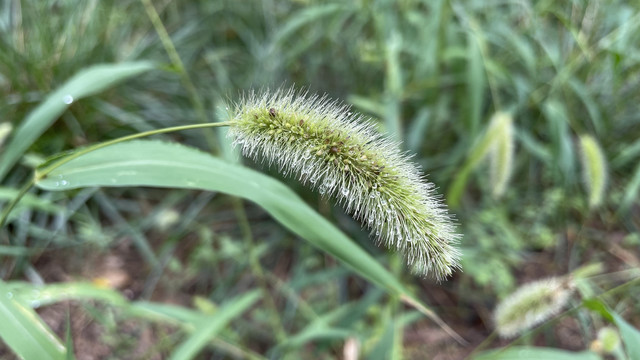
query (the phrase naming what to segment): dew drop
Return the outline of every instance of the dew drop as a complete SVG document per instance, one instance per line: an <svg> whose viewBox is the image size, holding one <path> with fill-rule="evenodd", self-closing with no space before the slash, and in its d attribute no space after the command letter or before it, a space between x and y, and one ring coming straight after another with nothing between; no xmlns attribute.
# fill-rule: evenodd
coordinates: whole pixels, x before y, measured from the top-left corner
<svg viewBox="0 0 640 360"><path fill-rule="evenodd" d="M66 180L61 180L59 183L60 186L65 186L69 184L70 183Z"/></svg>
<svg viewBox="0 0 640 360"><path fill-rule="evenodd" d="M7 291L6 296L8 299L12 299L13 298L13 294L12 292L8 292Z"/></svg>
<svg viewBox="0 0 640 360"><path fill-rule="evenodd" d="M333 188L335 184L335 181L331 179L326 179L323 183L321 187L324 187L324 190L327 191L331 191Z"/></svg>
<svg viewBox="0 0 640 360"><path fill-rule="evenodd" d="M71 104L74 100L73 96L72 96L68 94L63 97L63 102L68 105L69 104Z"/></svg>
<svg viewBox="0 0 640 360"><path fill-rule="evenodd" d="M375 232L376 236L380 236L380 230L376 230L376 234Z"/></svg>
<svg viewBox="0 0 640 360"><path fill-rule="evenodd" d="M349 195L349 189L346 187L342 187L341 192L344 197L345 195L345 197Z"/></svg>
<svg viewBox="0 0 640 360"><path fill-rule="evenodd" d="M378 197L379 195L378 191L375 191L375 190L371 192L369 196L372 199L374 199Z"/></svg>
<svg viewBox="0 0 640 360"><path fill-rule="evenodd" d="M34 308L39 308L41 305L41 301L39 300L32 300L31 302L31 306Z"/></svg>
<svg viewBox="0 0 640 360"><path fill-rule="evenodd" d="M312 155L310 150L308 149L306 149L303 154L303 159L305 159L305 160L310 158L311 156Z"/></svg>
<svg viewBox="0 0 640 360"><path fill-rule="evenodd" d="M327 186L326 183L324 183L320 186L319 191L319 192L322 196L323 195L325 194L327 190Z"/></svg>

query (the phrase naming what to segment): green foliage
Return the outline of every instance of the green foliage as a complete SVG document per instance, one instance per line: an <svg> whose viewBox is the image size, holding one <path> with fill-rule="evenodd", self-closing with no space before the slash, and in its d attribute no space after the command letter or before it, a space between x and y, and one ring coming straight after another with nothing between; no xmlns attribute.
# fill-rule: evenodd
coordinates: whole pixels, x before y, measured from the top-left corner
<svg viewBox="0 0 640 360"><path fill-rule="evenodd" d="M487 352L472 359L477 360L543 360L547 359L552 360L601 360L601 357L592 352L579 352L579 353L547 348L514 347L504 350L496 350Z"/></svg>
<svg viewBox="0 0 640 360"><path fill-rule="evenodd" d="M62 343L57 337L38 316L34 310L15 300L13 291L8 290L4 282L0 282L0 315L3 320L0 326L0 336L3 340L12 350L23 358L28 359L65 359L67 351Z"/></svg>
<svg viewBox="0 0 640 360"><path fill-rule="evenodd" d="M4 177L9 169L14 165L19 158L48 127L66 110L72 102L93 95L113 86L119 82L154 68L152 64L147 62L139 62L137 63L123 63L115 65L96 65L78 74L48 96L46 100L25 118L18 128L13 131L11 140L6 146L3 153L4 155L0 164L0 179Z"/></svg>
<svg viewBox="0 0 640 360"><path fill-rule="evenodd" d="M365 252L355 245L337 229L305 204L292 192L278 181L246 168L229 164L202 152L176 144L153 141L130 141L97 149L77 157L69 154L74 159L54 158L37 170L35 185L43 189L59 191L93 186L114 187L150 186L155 187L197 189L221 192L250 200L260 205L284 226L321 249L333 255L365 277L397 296L411 296L396 279Z"/></svg>
<svg viewBox="0 0 640 360"><path fill-rule="evenodd" d="M620 334L619 358L638 356L637 260L640 177L640 127L637 108L640 85L640 7L633 1L423 1L419 0L307 1L141 1L11 0L0 3L0 140L0 209L7 211L12 200L20 199L0 230L0 275L17 300L2 303L29 316L1 324L3 341L20 356L33 351L77 347L81 359L83 332L74 327L79 316L100 332L116 358L168 357L183 344L194 344L201 357L331 359L342 356L344 344L360 343L360 358L427 358L436 353L463 358L469 349L440 341L432 322L401 306L398 297L382 295L377 286L401 288L414 297L403 300L431 315L439 314L475 346L504 346L475 358L599 358L592 352L569 353L556 348L587 350L601 328L610 322ZM371 245L367 235L349 216L289 179L275 180L286 198L276 198L254 191L268 206L215 192L178 188L119 187L81 188L53 191L28 187L36 167L48 156L133 134L173 126L225 121L223 107L245 90L284 84L345 100L408 150L448 202L454 205L462 241L462 270L445 283L434 283L405 275L395 256ZM490 310L520 284L534 279L569 274L578 266L603 262L605 272L577 283L585 306L577 305L509 344L492 342ZM223 130L202 129L155 136L203 150L232 163L277 175L266 166L238 159ZM321 239L335 234L335 249L376 264L386 280L375 280L339 256L297 240L299 235L320 223L331 227L313 231ZM198 323L228 302L259 289L260 300L219 328ZM120 260L117 273L129 280L107 291L86 282L118 278L103 268L112 257ZM603 170L587 174L592 185L585 192L583 173L601 166L583 150L584 133L596 139ZM73 299L82 304L64 319L47 316L48 308ZM132 327L151 337L151 344L137 354L125 333ZM504 112L511 115L509 131L491 133L492 116ZM71 105L58 90L70 84L74 84ZM581 343L563 341L567 323ZM186 183L176 172L153 178ZM94 183L102 185L127 174L111 174ZM30 299L33 290L56 297ZM254 170L237 182L251 183ZM39 338L25 343L23 333ZM96 71L109 76L91 80ZM301 203L309 212L296 213Z"/></svg>

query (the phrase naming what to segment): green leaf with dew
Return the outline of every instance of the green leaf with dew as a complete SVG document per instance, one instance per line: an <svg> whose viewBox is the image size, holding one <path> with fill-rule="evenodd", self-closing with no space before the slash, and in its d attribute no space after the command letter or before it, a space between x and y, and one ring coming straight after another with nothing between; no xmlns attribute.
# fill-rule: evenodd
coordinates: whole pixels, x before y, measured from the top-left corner
<svg viewBox="0 0 640 360"><path fill-rule="evenodd" d="M129 78L154 68L153 63L145 61L139 62L128 62L116 64L100 64L82 70L75 75L55 91L48 95L45 101L35 108L15 130L6 146L0 159L0 181L23 154L49 126L53 124L60 115L76 100L96 94Z"/></svg>

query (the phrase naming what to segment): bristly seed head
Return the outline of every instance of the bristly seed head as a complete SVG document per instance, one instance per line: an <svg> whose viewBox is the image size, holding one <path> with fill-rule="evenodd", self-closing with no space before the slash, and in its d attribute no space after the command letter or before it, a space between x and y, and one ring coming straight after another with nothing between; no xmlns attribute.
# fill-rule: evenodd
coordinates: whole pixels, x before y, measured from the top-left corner
<svg viewBox="0 0 640 360"><path fill-rule="evenodd" d="M556 277L548 278L529 283L522 286L509 296L499 303L494 312L494 321L498 334L504 338L509 338L514 337L549 319L556 314L568 303L575 288L575 284L571 276L565 277Z"/></svg>
<svg viewBox="0 0 640 360"><path fill-rule="evenodd" d="M277 164L284 175L291 175L327 196L333 196L357 219L367 226L380 242L403 253L407 262L414 272L421 275L432 274L438 281L449 276L458 265L460 254L454 246L459 238L453 222L441 200L433 191L434 186L427 182L417 166L409 161L409 157L401 152L398 145L377 132L371 122L351 112L349 107L327 98L296 92L290 89L259 95L251 92L234 106L230 135L246 156Z"/></svg>

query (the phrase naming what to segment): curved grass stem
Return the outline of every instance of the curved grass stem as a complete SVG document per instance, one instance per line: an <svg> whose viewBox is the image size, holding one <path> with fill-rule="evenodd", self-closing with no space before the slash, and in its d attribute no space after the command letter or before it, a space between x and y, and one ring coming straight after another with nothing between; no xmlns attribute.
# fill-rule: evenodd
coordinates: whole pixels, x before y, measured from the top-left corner
<svg viewBox="0 0 640 360"><path fill-rule="evenodd" d="M55 161L51 164L41 169L37 169L32 179L22 187L19 193L2 211L0 215L0 229L4 226L11 211L31 188L37 180L45 176L58 167L72 160L90 152L112 145L134 139L160 134L188 130L204 128L209 128L227 126L231 125L231 122L220 122L216 123L197 124L178 126L153 130L130 135L104 142L80 149Z"/></svg>
<svg viewBox="0 0 640 360"><path fill-rule="evenodd" d="M207 118L202 99L198 92L181 59L156 9L150 0L141 0L147 14L173 66L179 73L183 84L188 93L191 102L195 110L197 119L202 123L207 123ZM216 144L214 134L207 131L204 135L211 151L215 153L219 150Z"/></svg>

